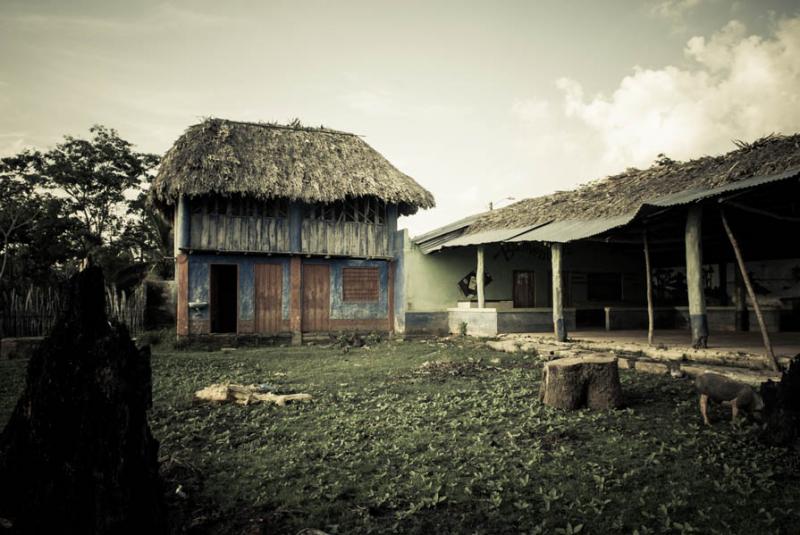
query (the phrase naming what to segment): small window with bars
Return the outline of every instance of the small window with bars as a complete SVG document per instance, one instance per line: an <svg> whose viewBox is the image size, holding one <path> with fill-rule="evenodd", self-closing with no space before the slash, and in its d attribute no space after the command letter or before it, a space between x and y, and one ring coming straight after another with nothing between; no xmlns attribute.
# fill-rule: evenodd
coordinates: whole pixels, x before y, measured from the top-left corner
<svg viewBox="0 0 800 535"><path fill-rule="evenodd" d="M379 268L360 268L343 268L342 280L343 302L379 302Z"/></svg>

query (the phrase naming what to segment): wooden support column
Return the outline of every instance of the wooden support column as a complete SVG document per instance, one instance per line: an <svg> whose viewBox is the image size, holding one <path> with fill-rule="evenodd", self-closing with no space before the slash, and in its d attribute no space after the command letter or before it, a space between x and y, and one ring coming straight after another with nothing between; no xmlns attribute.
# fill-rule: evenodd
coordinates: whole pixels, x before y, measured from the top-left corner
<svg viewBox="0 0 800 535"><path fill-rule="evenodd" d="M396 270L394 261L389 261L388 266L388 289L387 287L388 295L388 323L389 321L388 329L390 333L394 333L395 329L394 313L395 295L395 277Z"/></svg>
<svg viewBox="0 0 800 535"><path fill-rule="evenodd" d="M687 290L692 338L692 345L696 348L707 348L708 328L703 280L702 235L702 205L695 205L690 207L688 212L685 233L686 267Z"/></svg>
<svg viewBox="0 0 800 535"><path fill-rule="evenodd" d="M738 264L734 270L734 279L735 285L734 294L735 308L736 306L735 317L735 330L738 332L744 332L749 330L749 317L746 298L746 289Z"/></svg>
<svg viewBox="0 0 800 535"><path fill-rule="evenodd" d="M178 199L175 207L174 230L174 256L177 258L182 251L190 248L190 218L189 201L185 195L181 195Z"/></svg>
<svg viewBox="0 0 800 535"><path fill-rule="evenodd" d="M563 342L567 341L567 329L564 321L563 306L562 262L563 250L563 244L559 243L552 243L550 247L551 249L552 291L552 307L554 328L554 332L557 340Z"/></svg>
<svg viewBox="0 0 800 535"><path fill-rule="evenodd" d="M290 251L294 253L299 253L302 249L302 234L303 212L303 205L298 201L292 201L289 206L288 222L289 224L289 243Z"/></svg>
<svg viewBox="0 0 800 535"><path fill-rule="evenodd" d="M482 309L485 308L484 281L484 247L480 244L477 248L477 258L476 281L478 304L478 308Z"/></svg>
<svg viewBox="0 0 800 535"><path fill-rule="evenodd" d="M302 342L302 264L301 257L293 255L290 259L290 328L292 336L292 345L300 345Z"/></svg>
<svg viewBox="0 0 800 535"><path fill-rule="evenodd" d="M386 208L386 226L388 234L388 250L390 255L394 256L397 254L396 247L397 236L398 204L389 204Z"/></svg>
<svg viewBox="0 0 800 535"><path fill-rule="evenodd" d="M176 312L176 332L178 337L188 336L189 332L189 316L188 303L189 299L188 282L189 277L188 270L188 254L180 253L176 258L177 305Z"/></svg>
<svg viewBox="0 0 800 535"><path fill-rule="evenodd" d="M646 285L647 306L648 318L648 344L653 346L654 330L654 311L651 264L647 230L645 229L643 233L643 239L645 263Z"/></svg>
<svg viewBox="0 0 800 535"><path fill-rule="evenodd" d="M780 366L774 354L772 345L761 310L744 262L742 253L725 215L724 210L721 209L720 212L723 225L735 254L738 266L745 286L751 301L758 321L762 336L768 362L772 370L776 371L780 371Z"/></svg>

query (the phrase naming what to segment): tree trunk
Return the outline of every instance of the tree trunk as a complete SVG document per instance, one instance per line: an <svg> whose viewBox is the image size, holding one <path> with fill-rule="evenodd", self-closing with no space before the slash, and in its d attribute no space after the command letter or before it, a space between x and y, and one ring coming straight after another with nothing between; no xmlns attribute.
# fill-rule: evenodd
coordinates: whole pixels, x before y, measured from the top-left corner
<svg viewBox="0 0 800 535"><path fill-rule="evenodd" d="M574 410L586 407L592 409L604 409L617 408L622 405L622 394L616 357L577 357L554 360L544 366L539 398L544 404L561 409Z"/></svg>

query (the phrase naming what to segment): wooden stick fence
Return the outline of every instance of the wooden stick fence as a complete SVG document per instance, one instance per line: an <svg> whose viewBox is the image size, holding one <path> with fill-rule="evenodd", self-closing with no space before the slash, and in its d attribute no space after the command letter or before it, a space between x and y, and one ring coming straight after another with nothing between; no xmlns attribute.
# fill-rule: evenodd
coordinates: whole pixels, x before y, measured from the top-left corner
<svg viewBox="0 0 800 535"><path fill-rule="evenodd" d="M64 305L64 297L58 289L51 287L36 287L32 286L26 289L11 289L0 295L0 337L22 337L45 336L50 332ZM146 291L143 283L128 294L118 290L112 285L106 287L106 310L109 317L127 325L131 334L135 335L143 331L146 302Z"/></svg>

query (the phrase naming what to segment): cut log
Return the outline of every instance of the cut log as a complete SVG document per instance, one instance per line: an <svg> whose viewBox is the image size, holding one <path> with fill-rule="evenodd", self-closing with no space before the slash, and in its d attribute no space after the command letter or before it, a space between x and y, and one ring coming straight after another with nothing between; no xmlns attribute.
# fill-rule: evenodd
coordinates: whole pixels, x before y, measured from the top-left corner
<svg viewBox="0 0 800 535"><path fill-rule="evenodd" d="M593 356L559 359L548 363L544 366L539 398L544 404L561 409L574 410L586 407L592 409L606 409L617 408L622 405L622 393L619 378L617 359L611 356Z"/></svg>
<svg viewBox="0 0 800 535"><path fill-rule="evenodd" d="M213 384L196 392L194 396L196 400L203 401L226 402L233 402L243 405L260 402L274 403L279 406L284 406L287 402L294 401L309 401L313 398L308 394L287 394L281 395L270 392L266 392L258 385L222 384Z"/></svg>

